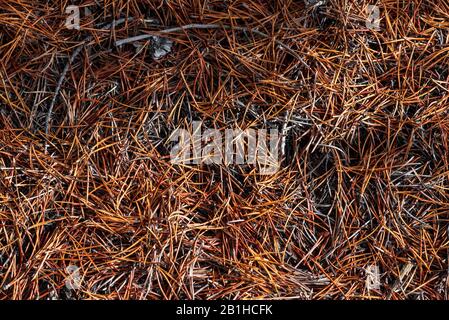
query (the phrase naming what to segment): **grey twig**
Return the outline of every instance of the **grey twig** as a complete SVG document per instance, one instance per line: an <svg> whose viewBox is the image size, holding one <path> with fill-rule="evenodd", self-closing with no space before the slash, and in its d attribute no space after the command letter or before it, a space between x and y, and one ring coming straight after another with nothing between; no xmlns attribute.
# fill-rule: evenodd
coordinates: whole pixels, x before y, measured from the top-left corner
<svg viewBox="0 0 449 320"><path fill-rule="evenodd" d="M182 26L150 32L146 34L136 36L116 41L114 46L121 46L121 45L147 39L156 36L162 36L165 34L177 32L192 29L222 29L242 31L247 32L251 32L258 35L267 38L271 37L265 33L255 29L251 28L242 27L236 26L231 26L215 24L191 24ZM277 44L300 61L306 68L311 69L300 56L292 49L287 45L282 42L282 41L275 39L275 43Z"/></svg>

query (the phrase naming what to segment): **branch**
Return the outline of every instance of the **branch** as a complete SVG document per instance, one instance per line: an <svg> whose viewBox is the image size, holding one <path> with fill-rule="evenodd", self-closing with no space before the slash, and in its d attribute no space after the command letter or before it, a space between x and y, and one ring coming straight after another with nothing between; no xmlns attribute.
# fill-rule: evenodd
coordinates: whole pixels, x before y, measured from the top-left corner
<svg viewBox="0 0 449 320"><path fill-rule="evenodd" d="M193 29L218 29L235 30L247 32L251 32L258 35L266 38L270 38L270 36L258 30L250 28L236 26L232 26L213 24L190 24L184 26L171 28L158 31L153 31L146 34L136 36L116 41L114 46L121 46L121 45L138 41L148 39L154 36L159 36L163 38L164 34L171 33ZM286 50L289 53L299 60L306 68L310 69L310 66L306 64L304 60L292 49L287 45L282 42L282 41L275 39L275 43Z"/></svg>

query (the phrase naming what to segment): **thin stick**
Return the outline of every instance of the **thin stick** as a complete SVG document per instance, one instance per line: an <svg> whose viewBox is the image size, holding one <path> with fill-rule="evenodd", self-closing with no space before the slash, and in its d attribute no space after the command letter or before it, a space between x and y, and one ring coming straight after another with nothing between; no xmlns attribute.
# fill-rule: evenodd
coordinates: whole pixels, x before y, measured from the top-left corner
<svg viewBox="0 0 449 320"><path fill-rule="evenodd" d="M138 41L147 39L156 36L163 36L164 34L171 33L193 29L220 29L235 30L247 32L251 32L266 38L270 38L270 36L258 30L250 28L236 26L232 26L213 24L190 24L185 26L171 28L158 31L149 32L149 33L128 38L116 41L114 46L121 46L121 45ZM282 41L275 39L275 43L286 50L287 52L291 54L301 62L306 68L311 69L300 56L292 49L287 45L282 42Z"/></svg>

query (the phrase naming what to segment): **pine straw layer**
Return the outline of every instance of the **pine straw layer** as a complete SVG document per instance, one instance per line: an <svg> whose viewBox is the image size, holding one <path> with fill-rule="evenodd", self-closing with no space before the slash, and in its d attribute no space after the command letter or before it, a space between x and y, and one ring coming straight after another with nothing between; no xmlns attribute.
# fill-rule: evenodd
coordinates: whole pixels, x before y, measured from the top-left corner
<svg viewBox="0 0 449 320"><path fill-rule="evenodd" d="M396 299L448 299L449 161L448 157L449 5L446 0L315 1L283 0L129 0L84 1L93 14L82 18L81 31L65 29L65 6L76 3L65 1L10 0L0 1L0 296L5 299L207 299L288 298L333 299L387 298ZM263 177L251 166L178 166L170 164L168 138L175 128L188 126L194 120L202 120L208 128L286 128L286 148L280 172ZM191 24L217 24L223 28L196 28L166 34L175 43L170 53L158 60L151 58L156 44L147 40L115 47L115 41L159 30ZM365 25L367 4L378 4L382 12L381 31L370 30ZM65 284L67 266L78 266L82 278L79 290L69 290ZM366 290L366 268L377 265L380 273L380 289ZM68 58L86 40L86 44L70 64L51 112L49 108ZM109 30L100 27L120 18L132 19Z"/></svg>

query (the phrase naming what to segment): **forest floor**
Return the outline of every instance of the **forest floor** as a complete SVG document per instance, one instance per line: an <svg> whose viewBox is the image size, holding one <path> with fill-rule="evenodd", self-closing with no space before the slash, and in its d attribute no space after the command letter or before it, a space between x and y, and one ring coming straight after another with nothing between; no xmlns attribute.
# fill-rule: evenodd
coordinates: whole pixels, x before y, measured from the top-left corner
<svg viewBox="0 0 449 320"><path fill-rule="evenodd" d="M0 0L0 299L299 299L448 299L449 262L449 2L440 0L245 0L126 0L68 1ZM265 171L266 163L250 160L250 138L241 140L245 154L241 161L208 157L207 141L222 141L228 131L256 132L258 141L275 141L274 170ZM174 138L179 132L194 146L198 122L201 130L199 152L186 153L196 161L173 162ZM224 146L221 156L233 154Z"/></svg>

